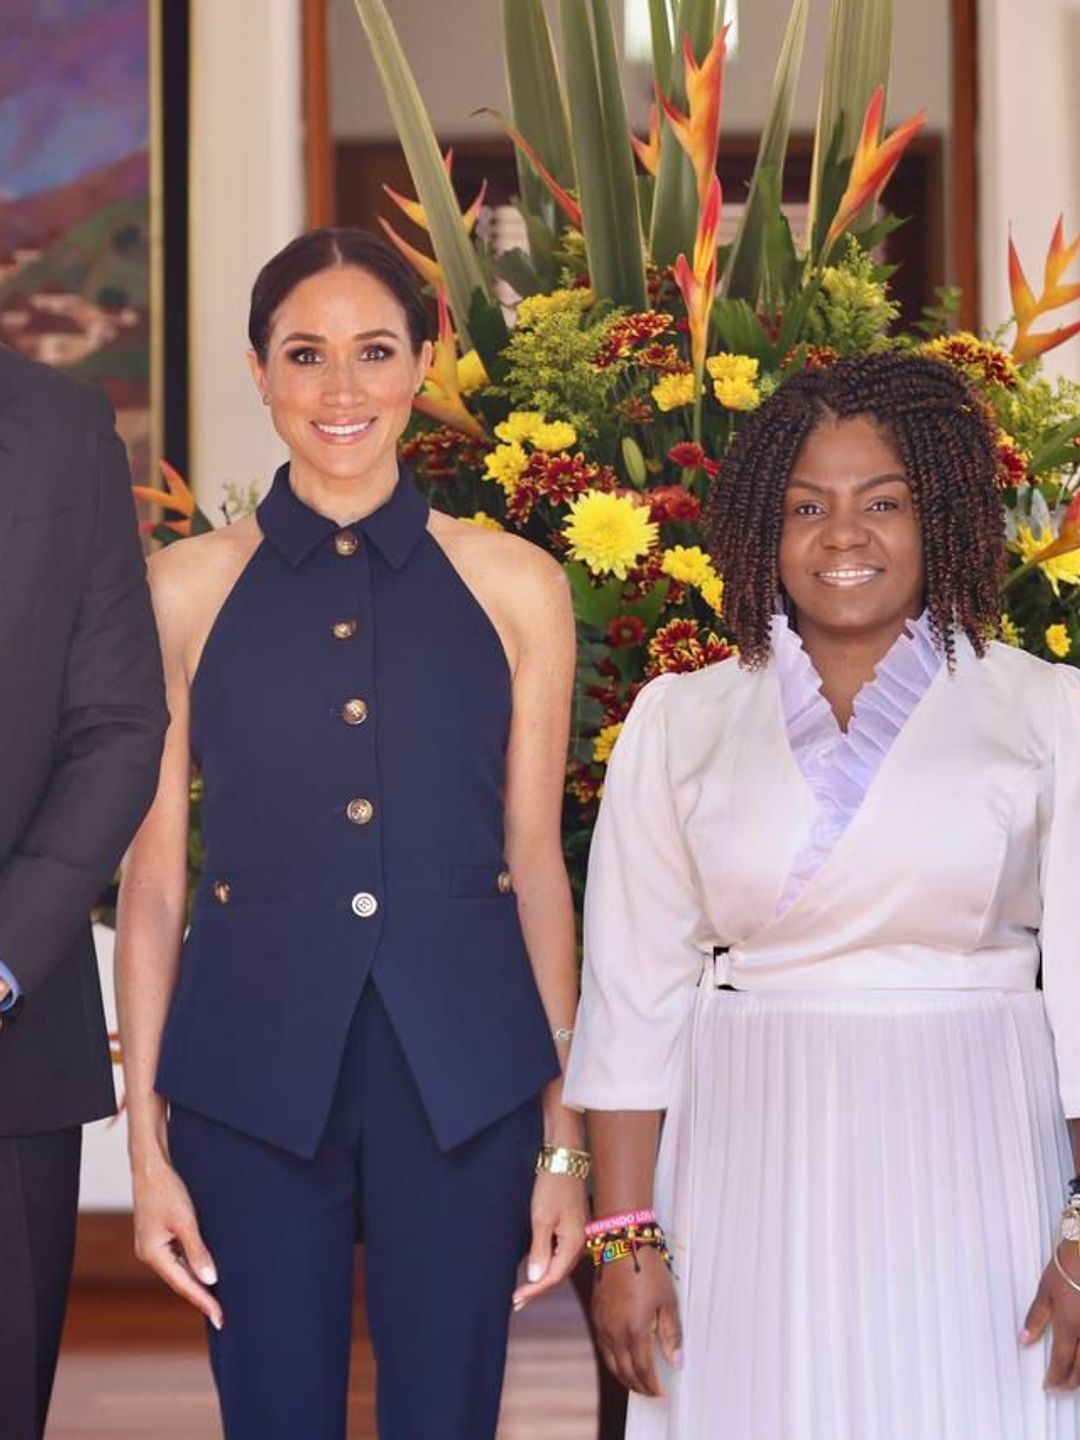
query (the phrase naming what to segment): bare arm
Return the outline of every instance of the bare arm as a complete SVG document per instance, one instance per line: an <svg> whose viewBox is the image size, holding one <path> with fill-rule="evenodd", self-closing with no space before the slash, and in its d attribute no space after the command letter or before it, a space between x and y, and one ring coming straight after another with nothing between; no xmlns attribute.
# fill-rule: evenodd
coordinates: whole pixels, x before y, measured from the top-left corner
<svg viewBox="0 0 1080 1440"><path fill-rule="evenodd" d="M213 1263L201 1239L190 1198L170 1163L166 1125L167 1104L154 1088L162 1033L178 974L186 908L186 865L190 771L188 675L185 660L192 614L189 567L181 556L163 552L150 562L151 589L162 645L170 719L156 798L125 859L117 914L116 985L129 1125L129 1148L134 1188L137 1254L176 1290L220 1326L221 1308L195 1276L213 1284Z"/></svg>
<svg viewBox="0 0 1080 1440"><path fill-rule="evenodd" d="M575 657L574 621L569 593L561 567L539 551L530 551L513 571L513 594L508 606L517 643L513 688L513 719L509 746L505 803L507 858L513 878L524 938L551 1031L572 1029L578 991L572 898L561 844L561 819ZM576 1262L584 1237L585 1196L582 1182L566 1176L539 1175L532 1205L533 1234L526 1283L514 1296L516 1309L562 1280ZM584 1144L581 1117L563 1106L561 1074L546 1087L543 1099L545 1141L578 1149ZM568 1048L562 1041L556 1045L564 1066Z"/></svg>

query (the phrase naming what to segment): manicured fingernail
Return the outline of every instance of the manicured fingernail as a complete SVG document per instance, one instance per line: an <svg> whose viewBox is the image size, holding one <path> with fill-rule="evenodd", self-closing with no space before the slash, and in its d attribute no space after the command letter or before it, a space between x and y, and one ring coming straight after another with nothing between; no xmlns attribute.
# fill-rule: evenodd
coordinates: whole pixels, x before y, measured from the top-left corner
<svg viewBox="0 0 1080 1440"><path fill-rule="evenodd" d="M217 1272L213 1266L209 1265L202 1267L199 1271L199 1277L206 1285L216 1285L218 1280Z"/></svg>
<svg viewBox="0 0 1080 1440"><path fill-rule="evenodd" d="M675 1351L673 1354L671 1363L673 1368L679 1371L682 1367L683 1361L683 1353L681 1349Z"/></svg>
<svg viewBox="0 0 1080 1440"><path fill-rule="evenodd" d="M219 1333L223 1327L223 1321L218 1316L211 1315L210 1318L211 1323Z"/></svg>
<svg viewBox="0 0 1080 1440"><path fill-rule="evenodd" d="M534 1283L540 1280L544 1274L545 1268L541 1262L537 1261L530 1261L527 1266L527 1277L529 1281Z"/></svg>
<svg viewBox="0 0 1080 1440"><path fill-rule="evenodd" d="M1030 1343L1032 1337L1030 1331L1026 1328L1021 1330L1019 1337L1019 1342L1022 1344L1026 1344Z"/></svg>
<svg viewBox="0 0 1080 1440"><path fill-rule="evenodd" d="M516 1313L520 1312L524 1307L526 1303L524 1299L514 1300L512 1307L513 1311Z"/></svg>

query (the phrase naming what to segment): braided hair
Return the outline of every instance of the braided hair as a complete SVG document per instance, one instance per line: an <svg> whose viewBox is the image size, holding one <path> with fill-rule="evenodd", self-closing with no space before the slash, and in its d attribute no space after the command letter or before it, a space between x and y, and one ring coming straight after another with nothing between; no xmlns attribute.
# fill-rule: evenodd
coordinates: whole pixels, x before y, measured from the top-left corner
<svg viewBox="0 0 1080 1440"><path fill-rule="evenodd" d="M786 380L747 419L734 440L711 487L705 518L706 539L724 581L724 613L746 668L759 669L769 658L771 621L780 588L778 562L784 492L801 448L821 423L863 417L874 423L899 460L909 485L922 536L927 606L931 629L951 668L955 660L955 634L962 631L980 656L1000 623L1000 584L1005 568L1003 504L996 483L995 439L986 408L954 367L922 356L887 352L846 357L827 367L803 370Z"/></svg>

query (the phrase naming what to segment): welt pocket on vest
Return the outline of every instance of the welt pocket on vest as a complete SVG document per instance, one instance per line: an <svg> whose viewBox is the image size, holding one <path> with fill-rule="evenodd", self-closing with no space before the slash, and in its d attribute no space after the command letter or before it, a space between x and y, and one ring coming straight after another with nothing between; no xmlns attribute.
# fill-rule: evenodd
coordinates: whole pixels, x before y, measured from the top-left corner
<svg viewBox="0 0 1080 1440"><path fill-rule="evenodd" d="M513 897L513 886L509 871L505 866L491 865L480 866L470 865L459 865L452 867L450 874L450 897L456 899L507 901Z"/></svg>

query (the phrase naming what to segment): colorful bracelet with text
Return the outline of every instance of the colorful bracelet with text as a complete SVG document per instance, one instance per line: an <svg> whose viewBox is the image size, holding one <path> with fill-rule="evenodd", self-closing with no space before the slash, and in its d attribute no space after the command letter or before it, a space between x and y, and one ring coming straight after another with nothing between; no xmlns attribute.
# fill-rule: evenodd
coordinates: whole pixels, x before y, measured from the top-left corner
<svg viewBox="0 0 1080 1440"><path fill-rule="evenodd" d="M672 1269L673 1261L663 1230L656 1222L633 1224L607 1230L587 1238L586 1247L597 1269L627 1258L632 1260L635 1271L639 1273L641 1268L638 1253L641 1249L655 1249L668 1269Z"/></svg>

